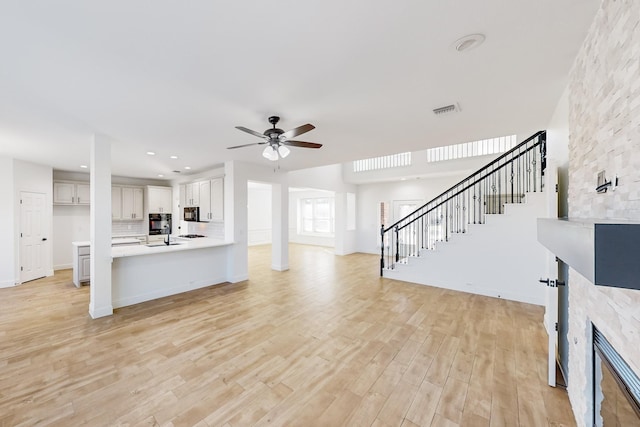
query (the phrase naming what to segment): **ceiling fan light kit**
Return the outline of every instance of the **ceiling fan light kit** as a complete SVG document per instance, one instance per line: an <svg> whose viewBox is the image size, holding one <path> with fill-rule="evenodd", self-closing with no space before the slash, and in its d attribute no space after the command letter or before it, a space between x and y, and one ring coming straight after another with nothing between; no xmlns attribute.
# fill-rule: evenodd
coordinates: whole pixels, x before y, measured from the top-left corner
<svg viewBox="0 0 640 427"><path fill-rule="evenodd" d="M316 149L322 147L322 144L293 140L289 139L313 130L315 126L308 124L303 125L285 132L281 129L275 127L280 119L278 116L272 116L267 119L273 127L264 131L263 134L241 126L236 126L237 129L263 139L264 140L260 142L229 147L227 149L233 149L256 145L261 145L268 144L262 153L263 157L272 161L276 161L280 158L286 158L290 153L288 146L307 148L312 148Z"/></svg>

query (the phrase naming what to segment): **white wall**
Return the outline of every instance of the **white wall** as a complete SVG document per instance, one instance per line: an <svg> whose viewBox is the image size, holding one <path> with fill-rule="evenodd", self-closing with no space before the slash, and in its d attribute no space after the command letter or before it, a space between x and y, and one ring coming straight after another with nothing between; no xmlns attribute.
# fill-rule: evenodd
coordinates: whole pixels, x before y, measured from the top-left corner
<svg viewBox="0 0 640 427"><path fill-rule="evenodd" d="M272 192L270 184L257 184L250 181L248 189L248 246L264 244L270 244L272 239ZM289 216L290 221L295 217Z"/></svg>
<svg viewBox="0 0 640 427"><path fill-rule="evenodd" d="M337 192L355 191L356 187L354 184L345 183L343 180L342 164L336 164L325 166L288 172L289 184L292 187L305 188L311 188Z"/></svg>
<svg viewBox="0 0 640 427"><path fill-rule="evenodd" d="M392 207L393 201L404 200L420 200L427 202L469 175L468 171L460 171L446 176L379 183L359 185L357 195L357 251L367 253L380 253L379 202L388 202ZM392 224L384 224L388 226Z"/></svg>
<svg viewBox="0 0 640 427"><path fill-rule="evenodd" d="M554 168L557 170L558 196L558 217L566 217L568 213L567 199L568 183L569 151L569 122L568 118L569 114L568 91L566 88L557 105L547 129L547 150L548 168Z"/></svg>
<svg viewBox="0 0 640 427"><path fill-rule="evenodd" d="M0 241L0 287L7 287L15 285L19 279L15 267L16 263L15 246L15 230L17 227L14 216L15 203L14 196L14 162L12 158L4 157L0 156L0 200L3 200L0 204L0 236L4 236Z"/></svg>
<svg viewBox="0 0 640 427"><path fill-rule="evenodd" d="M546 197L544 192L526 194L526 204L505 204L505 214L486 215L486 224L470 224L467 233L451 234L448 242L437 242L435 251L423 251L423 256L416 258L410 258L407 265L398 264L393 271L385 270L385 277L500 298L540 305L544 304L545 288L539 284L538 280L546 271L546 250L537 240L537 218L546 216Z"/></svg>
<svg viewBox="0 0 640 427"><path fill-rule="evenodd" d="M393 180L399 180L403 178L409 179L419 177L445 175L450 174L452 170L468 175L499 156L500 154L482 156L435 162L427 162L427 150L416 151L411 153L412 159L412 164L408 166L377 170L353 172L353 163L349 162L342 165L344 182L352 184L365 184L373 182L381 182ZM520 135L518 141L522 141L531 135Z"/></svg>

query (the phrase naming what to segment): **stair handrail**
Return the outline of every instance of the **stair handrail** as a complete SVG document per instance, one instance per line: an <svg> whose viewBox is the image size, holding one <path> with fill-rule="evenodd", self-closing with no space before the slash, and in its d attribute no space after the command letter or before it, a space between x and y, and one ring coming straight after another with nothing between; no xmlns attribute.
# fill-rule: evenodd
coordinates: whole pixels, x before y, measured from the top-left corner
<svg viewBox="0 0 640 427"><path fill-rule="evenodd" d="M411 220L403 225L398 227L398 230L401 230L417 220L441 206L462 193L480 182L488 176L488 174L477 179L457 192L449 196ZM539 144L534 144L526 150L511 158L510 160L516 159L525 154L529 151L536 148ZM501 169L509 165L511 162L507 162L491 170L492 173ZM471 176L460 181L456 186L452 187L449 191L466 181L475 175L471 175ZM402 219L405 219L410 216L417 213L420 209L417 210L406 216ZM429 202L433 202L444 195L440 195ZM427 206L424 204L423 209Z"/></svg>
<svg viewBox="0 0 640 427"><path fill-rule="evenodd" d="M543 130L535 133L516 146L501 155L489 163L451 187L413 211L390 226L381 232L385 233L395 227L407 218L426 207L437 199L444 196L464 182L472 178L488 169L495 164L534 139L546 133L547 132ZM539 145L537 144L531 147L531 149ZM509 163L506 163L500 167L507 165Z"/></svg>
<svg viewBox="0 0 640 427"><path fill-rule="evenodd" d="M502 169L511 166L510 184L511 190L511 204L517 200L513 197L521 193L514 193L514 176L518 177L518 190L526 193L539 187L541 192L544 186L542 181L546 167L546 131L542 130L535 133L514 147L493 160L440 194L386 228L383 223L380 228L381 246L380 272L382 276L385 265L385 241L389 242L389 253L388 258L392 266L400 260L400 232L413 224L413 228L403 232L403 259L409 247L415 252L420 246L425 249L425 238L427 242L426 249L433 248L434 242L442 240L447 241L450 233L465 233L467 226L459 219L464 217L467 206L473 210L473 223L476 224L476 211L479 216L479 223L483 223L484 214L497 212L486 212L487 209L497 209L499 214L503 208L500 186ZM434 237L428 233L435 226L429 225L434 219L441 234L444 226L444 237ZM520 167L529 162L524 156L533 152L533 158L526 170L526 176ZM538 168L534 149L540 148L540 163ZM519 178L527 176L526 187L521 188ZM473 192L473 202L471 202L471 193L467 194L475 185L478 189L477 200L475 188ZM447 214L439 213L435 210L443 206ZM536 169L540 174L540 182L536 183ZM533 187L528 180L533 171ZM494 193L488 197L488 184ZM466 212L467 221L471 221L471 214ZM507 198L509 194L508 185L505 186ZM487 200L491 200L492 205L487 205ZM504 177L507 185L507 172ZM514 174L516 165L518 174ZM469 203L465 205L465 196ZM434 211L435 217L429 214ZM395 256L391 253L395 248ZM392 235L387 239L387 233ZM416 238L416 233L422 234ZM532 141L536 142L527 147ZM496 195L496 181L498 193ZM498 195L497 205L495 199ZM520 196L518 203L522 201Z"/></svg>

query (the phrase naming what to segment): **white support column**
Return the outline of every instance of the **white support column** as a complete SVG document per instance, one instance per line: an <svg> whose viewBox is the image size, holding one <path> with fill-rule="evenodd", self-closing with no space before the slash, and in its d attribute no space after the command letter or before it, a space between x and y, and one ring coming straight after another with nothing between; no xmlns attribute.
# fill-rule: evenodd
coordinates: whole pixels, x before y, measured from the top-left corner
<svg viewBox="0 0 640 427"><path fill-rule="evenodd" d="M225 240L235 242L228 247L227 270L227 282L236 283L248 279L248 239L247 235L248 219L248 196L246 170L244 171L245 166L237 162L227 161L225 165L224 196Z"/></svg>
<svg viewBox="0 0 640 427"><path fill-rule="evenodd" d="M289 235L289 191L288 184L284 178L282 183L272 185L272 269L278 271L285 271L289 269L288 247Z"/></svg>
<svg viewBox="0 0 640 427"><path fill-rule="evenodd" d="M113 314L111 285L112 266L111 249L112 230L111 223L111 142L106 136L97 134L93 138L91 145L90 166L90 194L91 198L90 213L90 231L91 247L90 268L91 272L90 283L90 296L89 313L93 319Z"/></svg>
<svg viewBox="0 0 640 427"><path fill-rule="evenodd" d="M346 192L335 192L335 199L334 214L335 222L334 226L335 232L335 248L334 250L336 255L347 255L355 252L355 194Z"/></svg>

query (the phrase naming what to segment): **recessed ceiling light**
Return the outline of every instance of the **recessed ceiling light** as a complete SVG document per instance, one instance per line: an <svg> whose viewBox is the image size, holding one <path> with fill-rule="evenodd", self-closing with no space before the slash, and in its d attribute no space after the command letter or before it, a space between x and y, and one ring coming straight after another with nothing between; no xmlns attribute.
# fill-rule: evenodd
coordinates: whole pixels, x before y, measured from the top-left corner
<svg viewBox="0 0 640 427"><path fill-rule="evenodd" d="M164 177L164 175L162 174L158 174L158 177Z"/></svg>
<svg viewBox="0 0 640 427"><path fill-rule="evenodd" d="M85 169L89 167L86 165L80 165L80 169L81 168Z"/></svg>
<svg viewBox="0 0 640 427"><path fill-rule="evenodd" d="M466 52L474 49L483 43L486 37L482 34L471 34L456 40L453 44L454 49L459 52Z"/></svg>
<svg viewBox="0 0 640 427"><path fill-rule="evenodd" d="M185 170L189 170L192 168L189 166L185 166L184 168Z"/></svg>
<svg viewBox="0 0 640 427"><path fill-rule="evenodd" d="M154 156L156 153L152 151L149 151L145 154L152 156Z"/></svg>
<svg viewBox="0 0 640 427"><path fill-rule="evenodd" d="M170 156L171 159L178 159L178 156L174 155Z"/></svg>

